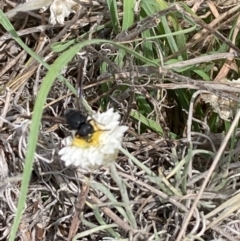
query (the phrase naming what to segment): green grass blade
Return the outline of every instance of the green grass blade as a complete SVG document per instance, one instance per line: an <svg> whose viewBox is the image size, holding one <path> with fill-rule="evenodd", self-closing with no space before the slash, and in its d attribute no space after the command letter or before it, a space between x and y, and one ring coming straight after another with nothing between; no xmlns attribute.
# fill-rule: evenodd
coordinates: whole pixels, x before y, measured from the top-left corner
<svg viewBox="0 0 240 241"><path fill-rule="evenodd" d="M130 27L134 22L134 10L135 0L123 0L123 14L122 27L122 31L123 31ZM123 66L123 60L126 54L124 50L119 50L118 54L115 60L116 64L120 66Z"/></svg>
<svg viewBox="0 0 240 241"><path fill-rule="evenodd" d="M163 130L162 128L156 121L149 119L137 111L136 110L132 110L130 114L131 117L137 121L139 121L149 128L150 129L161 135L165 134L163 132ZM174 133L170 133L171 138L175 139L177 137Z"/></svg>
<svg viewBox="0 0 240 241"><path fill-rule="evenodd" d="M120 30L120 23L118 15L117 3L116 0L107 0L107 3L110 14L110 15L113 29L116 35L117 34L118 34Z"/></svg>
<svg viewBox="0 0 240 241"><path fill-rule="evenodd" d="M122 27L122 31L125 30L131 26L134 22L134 12L135 0L123 0L123 18Z"/></svg>

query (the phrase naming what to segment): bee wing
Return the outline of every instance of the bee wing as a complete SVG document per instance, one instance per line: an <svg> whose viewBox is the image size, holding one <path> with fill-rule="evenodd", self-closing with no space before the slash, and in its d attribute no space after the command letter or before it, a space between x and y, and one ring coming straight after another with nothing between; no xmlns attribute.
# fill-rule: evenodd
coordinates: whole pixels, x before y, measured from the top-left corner
<svg viewBox="0 0 240 241"><path fill-rule="evenodd" d="M58 116L54 117L50 116L43 116L42 119L44 121L48 121L58 124L66 124L66 119L64 117Z"/></svg>
<svg viewBox="0 0 240 241"><path fill-rule="evenodd" d="M51 116L43 116L42 119L42 121L47 121L57 124L66 124L66 119L64 117L58 116L55 117ZM32 117L30 116L20 116L26 119L32 119Z"/></svg>

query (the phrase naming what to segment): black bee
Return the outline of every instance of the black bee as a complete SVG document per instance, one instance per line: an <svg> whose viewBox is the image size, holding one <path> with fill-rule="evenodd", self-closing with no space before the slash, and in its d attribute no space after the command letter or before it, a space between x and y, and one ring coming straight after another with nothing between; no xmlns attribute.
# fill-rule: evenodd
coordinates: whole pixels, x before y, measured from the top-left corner
<svg viewBox="0 0 240 241"><path fill-rule="evenodd" d="M66 122L70 128L71 129L76 130L76 136L86 139L88 141L90 140L92 135L94 132L94 127L90 124L91 120L88 120L88 115L84 114L80 109L83 109L82 101L82 97L83 81L84 80L83 75L83 67L81 63L80 61L79 68L77 79L77 90L78 94L77 105L78 109L69 109L65 111L65 115L64 116L66 120Z"/></svg>
<svg viewBox="0 0 240 241"><path fill-rule="evenodd" d="M65 112L65 116L66 122L70 128L71 129L76 130L76 135L87 140L91 137L94 132L94 127L93 127L88 119L88 116L86 115L82 112L78 110L74 109L70 109Z"/></svg>

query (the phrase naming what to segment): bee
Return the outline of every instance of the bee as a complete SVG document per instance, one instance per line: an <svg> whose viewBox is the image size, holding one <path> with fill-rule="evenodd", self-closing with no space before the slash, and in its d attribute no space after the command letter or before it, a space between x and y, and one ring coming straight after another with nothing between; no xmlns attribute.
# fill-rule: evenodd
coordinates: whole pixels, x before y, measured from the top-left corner
<svg viewBox="0 0 240 241"><path fill-rule="evenodd" d="M90 117L80 110L83 109L82 99L83 97L82 93L84 77L83 76L83 67L81 61L79 64L79 69L77 79L77 109L70 109L66 110L64 115L66 122L70 129L75 130L76 130L76 136L86 140L88 142L90 141L92 136L95 131L93 126L91 123L92 120L87 117Z"/></svg>
<svg viewBox="0 0 240 241"><path fill-rule="evenodd" d="M66 122L69 127L74 130L76 130L76 134L75 135L79 137L84 139L89 142L91 138L91 137L95 131L93 126L90 122L91 120L92 119L88 120L88 116L83 113L82 111L74 109L68 109L70 110L66 110L65 115Z"/></svg>
<svg viewBox="0 0 240 241"><path fill-rule="evenodd" d="M80 66L77 78L77 109L67 109L64 114L64 116L58 116L54 117L48 116L43 116L42 119L44 121L48 121L53 122L59 124L67 124L68 128L76 131L75 136L83 139L88 142L90 142L93 134L95 132L94 127L91 123L92 119L84 112L80 109L83 109L82 100L83 74L83 67L81 63L80 62ZM31 117L27 116L22 116L27 119L31 119Z"/></svg>

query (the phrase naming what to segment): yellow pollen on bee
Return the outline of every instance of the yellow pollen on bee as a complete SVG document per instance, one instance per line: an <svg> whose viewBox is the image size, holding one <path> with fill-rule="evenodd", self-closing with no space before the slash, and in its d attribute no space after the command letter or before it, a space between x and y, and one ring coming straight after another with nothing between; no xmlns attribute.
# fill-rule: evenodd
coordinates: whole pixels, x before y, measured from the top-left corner
<svg viewBox="0 0 240 241"><path fill-rule="evenodd" d="M73 146L79 147L85 149L92 147L96 147L99 146L100 142L100 137L103 131L101 130L100 129L94 121L93 120L89 123L94 127L94 133L89 136L90 137L85 138L81 137L82 136L77 135L73 138L72 145Z"/></svg>

